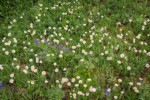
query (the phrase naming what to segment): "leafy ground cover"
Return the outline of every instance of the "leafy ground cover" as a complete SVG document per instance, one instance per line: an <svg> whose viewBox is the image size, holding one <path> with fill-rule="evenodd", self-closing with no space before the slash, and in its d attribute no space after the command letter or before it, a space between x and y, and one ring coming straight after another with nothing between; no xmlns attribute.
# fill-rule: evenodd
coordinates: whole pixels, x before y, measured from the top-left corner
<svg viewBox="0 0 150 100"><path fill-rule="evenodd" d="M11 99L12 100L19 99L36 100L71 100L75 99L80 100L111 100L115 99L122 100L149 100L150 96L150 40L150 13L150 9L147 2L128 0L128 3L124 0L119 1L109 0L101 2L92 0L82 1L84 0L65 0L61 1L59 0L51 1L39 0L33 7L18 16L11 16L4 21L1 25L0 42L0 97L3 100Z"/></svg>

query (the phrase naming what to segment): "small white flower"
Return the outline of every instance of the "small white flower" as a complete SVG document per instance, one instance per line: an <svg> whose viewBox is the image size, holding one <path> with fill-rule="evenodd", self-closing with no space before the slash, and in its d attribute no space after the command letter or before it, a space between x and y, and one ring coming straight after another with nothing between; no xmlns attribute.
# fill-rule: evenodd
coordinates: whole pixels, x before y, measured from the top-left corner
<svg viewBox="0 0 150 100"><path fill-rule="evenodd" d="M92 91L95 92L96 92L96 88L92 88Z"/></svg>
<svg viewBox="0 0 150 100"><path fill-rule="evenodd" d="M134 91L137 93L139 93L139 90L135 89Z"/></svg>
<svg viewBox="0 0 150 100"><path fill-rule="evenodd" d="M91 78L88 78L87 81L90 81L88 82L92 81Z"/></svg>
<svg viewBox="0 0 150 100"><path fill-rule="evenodd" d="M117 61L118 64L121 64L121 61Z"/></svg>
<svg viewBox="0 0 150 100"><path fill-rule="evenodd" d="M7 51L5 51L5 55L9 55L9 52Z"/></svg>
<svg viewBox="0 0 150 100"><path fill-rule="evenodd" d="M78 95L82 95L82 92L80 91L77 92Z"/></svg>
<svg viewBox="0 0 150 100"><path fill-rule="evenodd" d="M33 81L31 81L32 86L34 84L36 83Z"/></svg>
<svg viewBox="0 0 150 100"><path fill-rule="evenodd" d="M48 80L45 80L45 83L48 83Z"/></svg>
<svg viewBox="0 0 150 100"><path fill-rule="evenodd" d="M84 60L85 59L80 59L80 62L83 62Z"/></svg>
<svg viewBox="0 0 150 100"><path fill-rule="evenodd" d="M121 91L122 94L124 94L124 91Z"/></svg>
<svg viewBox="0 0 150 100"><path fill-rule="evenodd" d="M133 90L137 90L137 87L133 87Z"/></svg>
<svg viewBox="0 0 150 100"><path fill-rule="evenodd" d="M32 71L36 73L36 72L39 70L35 69Z"/></svg>
<svg viewBox="0 0 150 100"><path fill-rule="evenodd" d="M118 96L114 96L114 99L118 99Z"/></svg>
<svg viewBox="0 0 150 100"><path fill-rule="evenodd" d="M146 68L150 68L150 65L148 64L146 64Z"/></svg>
<svg viewBox="0 0 150 100"><path fill-rule="evenodd" d="M57 73L58 71L59 73L59 69L57 67L54 71Z"/></svg>
<svg viewBox="0 0 150 100"><path fill-rule="evenodd" d="M93 53L93 51L90 51L89 54L92 55Z"/></svg>
<svg viewBox="0 0 150 100"><path fill-rule="evenodd" d="M48 57L51 55L49 54L45 55Z"/></svg>
<svg viewBox="0 0 150 100"><path fill-rule="evenodd" d="M63 85L59 84L59 88L62 88L62 86Z"/></svg>
<svg viewBox="0 0 150 100"><path fill-rule="evenodd" d="M76 98L76 93L73 93L72 95L75 100Z"/></svg>
<svg viewBox="0 0 150 100"><path fill-rule="evenodd" d="M131 70L131 67L129 66L128 65L127 70Z"/></svg>
<svg viewBox="0 0 150 100"><path fill-rule="evenodd" d="M14 43L17 43L17 39L15 38L13 38Z"/></svg>
<svg viewBox="0 0 150 100"><path fill-rule="evenodd" d="M72 49L76 49L76 46L72 46Z"/></svg>
<svg viewBox="0 0 150 100"><path fill-rule="evenodd" d="M63 51L60 51L60 54L63 54Z"/></svg>
<svg viewBox="0 0 150 100"><path fill-rule="evenodd" d="M29 62L33 62L33 59L29 59Z"/></svg>
<svg viewBox="0 0 150 100"><path fill-rule="evenodd" d="M114 85L117 87L120 85L116 84Z"/></svg>
<svg viewBox="0 0 150 100"><path fill-rule="evenodd" d="M3 70L3 66L1 64L0 66L0 70Z"/></svg>
<svg viewBox="0 0 150 100"><path fill-rule="evenodd" d="M79 84L75 84L75 87L79 87Z"/></svg>
<svg viewBox="0 0 150 100"><path fill-rule="evenodd" d="M66 71L67 69L68 68L64 68L63 71Z"/></svg>
<svg viewBox="0 0 150 100"><path fill-rule="evenodd" d="M46 71L42 71L42 75L46 75Z"/></svg>
<svg viewBox="0 0 150 100"><path fill-rule="evenodd" d="M11 83L14 83L14 81L15 80L11 79L10 78L9 83L13 84Z"/></svg>
<svg viewBox="0 0 150 100"><path fill-rule="evenodd" d="M67 85L70 86L71 86L71 82L67 82Z"/></svg>
<svg viewBox="0 0 150 100"><path fill-rule="evenodd" d="M62 83L68 82L68 78L62 78Z"/></svg>
<svg viewBox="0 0 150 100"><path fill-rule="evenodd" d="M2 51L5 51L7 49L3 48L2 47Z"/></svg>
<svg viewBox="0 0 150 100"><path fill-rule="evenodd" d="M9 75L11 76L9 77L13 78L14 77L14 73L13 73Z"/></svg>
<svg viewBox="0 0 150 100"><path fill-rule="evenodd" d="M61 54L59 54L59 58L62 58L64 56Z"/></svg>
<svg viewBox="0 0 150 100"><path fill-rule="evenodd" d="M108 54L108 51L105 51L105 54Z"/></svg>
<svg viewBox="0 0 150 100"><path fill-rule="evenodd" d="M124 58L125 56L126 55L122 54L121 53L120 58Z"/></svg>
<svg viewBox="0 0 150 100"><path fill-rule="evenodd" d="M132 86L133 84L133 82L129 82L129 85Z"/></svg>
<svg viewBox="0 0 150 100"><path fill-rule="evenodd" d="M11 36L11 33L8 33L8 36Z"/></svg>
<svg viewBox="0 0 150 100"><path fill-rule="evenodd" d="M59 80L56 80L56 83L59 83Z"/></svg>
<svg viewBox="0 0 150 100"><path fill-rule="evenodd" d="M90 85L89 91L92 92L96 92L96 88L94 88L91 86Z"/></svg>
<svg viewBox="0 0 150 100"><path fill-rule="evenodd" d="M25 66L25 69L28 69L28 66Z"/></svg>
<svg viewBox="0 0 150 100"><path fill-rule="evenodd" d="M16 53L16 51L14 50L12 50L12 53Z"/></svg>
<svg viewBox="0 0 150 100"><path fill-rule="evenodd" d="M132 22L132 19L129 19L129 22Z"/></svg>
<svg viewBox="0 0 150 100"><path fill-rule="evenodd" d="M71 81L73 84L75 82L75 78L72 78Z"/></svg>
<svg viewBox="0 0 150 100"><path fill-rule="evenodd" d="M107 57L107 60L111 61L112 59L112 57Z"/></svg>
<svg viewBox="0 0 150 100"><path fill-rule="evenodd" d="M86 93L86 96L89 96L89 93Z"/></svg>
<svg viewBox="0 0 150 100"><path fill-rule="evenodd" d="M20 66L18 65L15 67L18 69L20 69Z"/></svg>
<svg viewBox="0 0 150 100"><path fill-rule="evenodd" d="M139 82L136 84L139 86L142 84Z"/></svg>
<svg viewBox="0 0 150 100"><path fill-rule="evenodd" d="M83 87L86 88L87 86L87 84L84 84Z"/></svg>
<svg viewBox="0 0 150 100"><path fill-rule="evenodd" d="M16 19L13 19L14 24L16 21Z"/></svg>
<svg viewBox="0 0 150 100"><path fill-rule="evenodd" d="M26 75L28 72L25 68L23 71Z"/></svg>
<svg viewBox="0 0 150 100"><path fill-rule="evenodd" d="M79 80L79 84L82 84L84 82L81 80Z"/></svg>
<svg viewBox="0 0 150 100"><path fill-rule="evenodd" d="M52 64L55 66L58 64L55 62Z"/></svg>
<svg viewBox="0 0 150 100"><path fill-rule="evenodd" d="M77 76L76 79L80 79L80 76Z"/></svg>
<svg viewBox="0 0 150 100"><path fill-rule="evenodd" d="M121 83L122 81L122 79L118 79L118 82Z"/></svg>

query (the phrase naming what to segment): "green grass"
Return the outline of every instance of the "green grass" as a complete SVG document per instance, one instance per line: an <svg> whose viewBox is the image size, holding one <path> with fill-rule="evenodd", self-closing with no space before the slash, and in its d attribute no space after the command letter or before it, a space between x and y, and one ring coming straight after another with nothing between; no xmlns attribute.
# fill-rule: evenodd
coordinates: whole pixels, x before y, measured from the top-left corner
<svg viewBox="0 0 150 100"><path fill-rule="evenodd" d="M11 100L20 99L31 100L35 99L40 100L59 100L63 99L70 100L74 99L81 100L111 100L115 99L122 100L148 100L150 97L150 68L150 40L150 21L149 16L150 9L148 5L148 1L141 2L129 0L127 2L124 0L119 1L115 0L107 0L103 2L99 2L99 0L89 0L85 1L79 0L47 1L39 0L35 5L35 7L30 8L22 13L19 13L13 16L9 16L1 25L0 41L0 80L3 85L0 89L0 98L4 100L11 99ZM110 93L106 92L110 88ZM133 85L130 85L132 81Z"/></svg>

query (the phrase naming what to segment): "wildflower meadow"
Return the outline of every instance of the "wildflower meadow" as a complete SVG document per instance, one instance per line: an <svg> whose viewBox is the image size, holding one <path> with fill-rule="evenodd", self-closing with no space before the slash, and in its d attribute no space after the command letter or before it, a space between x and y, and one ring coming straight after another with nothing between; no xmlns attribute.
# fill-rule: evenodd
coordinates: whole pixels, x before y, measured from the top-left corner
<svg viewBox="0 0 150 100"><path fill-rule="evenodd" d="M31 0L24 2L24 0L1 0L0 25L0 100L150 100L150 2L147 0Z"/></svg>

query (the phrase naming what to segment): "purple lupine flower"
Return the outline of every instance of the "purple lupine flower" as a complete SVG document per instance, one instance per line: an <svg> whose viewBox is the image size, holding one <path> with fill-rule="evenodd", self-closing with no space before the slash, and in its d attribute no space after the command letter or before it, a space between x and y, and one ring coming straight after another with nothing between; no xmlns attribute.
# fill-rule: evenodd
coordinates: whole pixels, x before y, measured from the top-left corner
<svg viewBox="0 0 150 100"><path fill-rule="evenodd" d="M51 42L50 40L49 45L52 46L53 44L52 40Z"/></svg>
<svg viewBox="0 0 150 100"><path fill-rule="evenodd" d="M41 52L38 54L41 56L44 54Z"/></svg>
<svg viewBox="0 0 150 100"><path fill-rule="evenodd" d="M63 49L63 45L60 45L59 48L62 49Z"/></svg>
<svg viewBox="0 0 150 100"><path fill-rule="evenodd" d="M56 45L53 47L56 49L58 49L58 46Z"/></svg>
<svg viewBox="0 0 150 100"><path fill-rule="evenodd" d="M45 49L44 52L48 52L48 49Z"/></svg>
<svg viewBox="0 0 150 100"><path fill-rule="evenodd" d="M1 81L0 84L0 90L3 86L2 82Z"/></svg>
<svg viewBox="0 0 150 100"><path fill-rule="evenodd" d="M46 56L42 56L42 59L46 59Z"/></svg>
<svg viewBox="0 0 150 100"><path fill-rule="evenodd" d="M40 43L39 42L39 39L35 39L34 42L36 44Z"/></svg>
<svg viewBox="0 0 150 100"><path fill-rule="evenodd" d="M65 52L69 52L69 48L67 48L66 47Z"/></svg>
<svg viewBox="0 0 150 100"><path fill-rule="evenodd" d="M112 89L108 88L106 90L106 95L110 95L111 90Z"/></svg>

